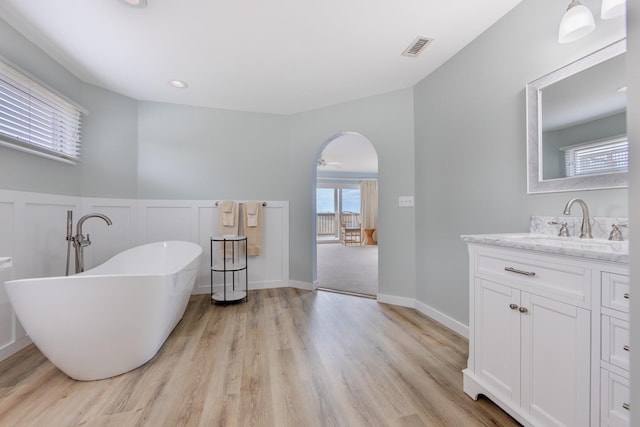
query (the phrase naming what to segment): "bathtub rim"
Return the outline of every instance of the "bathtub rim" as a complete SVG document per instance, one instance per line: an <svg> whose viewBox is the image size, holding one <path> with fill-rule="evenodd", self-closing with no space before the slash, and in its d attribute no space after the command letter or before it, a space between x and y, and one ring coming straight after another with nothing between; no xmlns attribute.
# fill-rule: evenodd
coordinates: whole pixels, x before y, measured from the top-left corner
<svg viewBox="0 0 640 427"><path fill-rule="evenodd" d="M154 276L166 276L178 273L201 257L204 251L201 245L190 241L182 240L167 240L163 241L153 242L135 246L124 250L116 254L99 264L84 272L68 275L70 276L51 276L33 277L18 279L12 279L4 282L4 285L13 285L18 282L23 283L28 283L36 281L52 281L62 279L62 278L76 280L84 278L101 277L131 277ZM139 248L164 245L168 243L187 243L199 249L198 253L194 255L192 259L181 267L174 270L160 273L119 273L115 272L111 274L91 274L92 270L105 264L117 257L121 257L121 255Z"/></svg>

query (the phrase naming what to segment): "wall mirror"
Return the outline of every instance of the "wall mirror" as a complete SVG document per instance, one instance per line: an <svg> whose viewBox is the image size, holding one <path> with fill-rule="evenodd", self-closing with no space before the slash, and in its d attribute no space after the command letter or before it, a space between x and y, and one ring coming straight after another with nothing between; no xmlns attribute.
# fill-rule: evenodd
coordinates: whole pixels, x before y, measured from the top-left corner
<svg viewBox="0 0 640 427"><path fill-rule="evenodd" d="M628 183L628 142L626 134L626 69L625 64L626 40L623 39L529 83L526 90L527 114L527 171L528 193L539 193L625 187Z"/></svg>

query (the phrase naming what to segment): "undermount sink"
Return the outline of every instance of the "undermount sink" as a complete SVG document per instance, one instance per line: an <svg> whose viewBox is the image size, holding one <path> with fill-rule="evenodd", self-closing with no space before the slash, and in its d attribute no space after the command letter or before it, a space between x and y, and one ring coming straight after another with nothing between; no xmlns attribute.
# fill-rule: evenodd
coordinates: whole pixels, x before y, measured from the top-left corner
<svg viewBox="0 0 640 427"><path fill-rule="evenodd" d="M541 246L557 248L572 249L583 251L590 251L610 253L628 254L628 241L612 241L600 239L590 239L574 237L565 237L540 234L526 233L517 233L515 234L505 234L499 235L501 239L537 246Z"/></svg>
<svg viewBox="0 0 640 427"><path fill-rule="evenodd" d="M592 239L573 237L564 237L544 234L528 233L504 233L500 234L474 235L462 236L463 240L470 242L482 243L547 252L559 253L590 258L623 262L627 262L629 250L628 241L611 241L603 239Z"/></svg>
<svg viewBox="0 0 640 427"><path fill-rule="evenodd" d="M598 239L591 239L572 237L568 237L554 236L539 234L523 233L525 234L507 234L503 235L503 238L521 241L530 241L531 243L545 245L568 247L586 248L592 246L602 248L616 248L618 251L626 247L628 248L628 242L624 241L614 241Z"/></svg>

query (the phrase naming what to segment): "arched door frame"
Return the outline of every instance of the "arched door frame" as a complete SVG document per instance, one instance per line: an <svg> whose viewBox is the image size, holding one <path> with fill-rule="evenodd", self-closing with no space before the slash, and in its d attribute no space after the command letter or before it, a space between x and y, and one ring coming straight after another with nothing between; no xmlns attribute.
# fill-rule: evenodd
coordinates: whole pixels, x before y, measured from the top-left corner
<svg viewBox="0 0 640 427"><path fill-rule="evenodd" d="M314 290L318 288L317 271L317 228L316 221L317 209L316 202L317 174L317 166L324 150L329 144L342 137L348 135L357 135L363 137L369 142L376 152L376 156L378 159L378 166L379 164L379 156L374 144L364 135L360 133L351 131L343 131L333 135L322 143L315 155L312 167L312 209L311 213L312 217L312 225L311 229L312 237L312 281Z"/></svg>

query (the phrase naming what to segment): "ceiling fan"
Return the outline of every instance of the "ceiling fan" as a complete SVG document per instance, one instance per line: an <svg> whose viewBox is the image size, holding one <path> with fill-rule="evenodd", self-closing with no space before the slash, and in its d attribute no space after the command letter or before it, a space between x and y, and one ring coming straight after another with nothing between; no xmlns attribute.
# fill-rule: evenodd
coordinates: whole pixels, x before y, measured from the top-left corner
<svg viewBox="0 0 640 427"><path fill-rule="evenodd" d="M338 161L327 161L322 157L317 161L318 167L337 168L341 168L342 162Z"/></svg>

